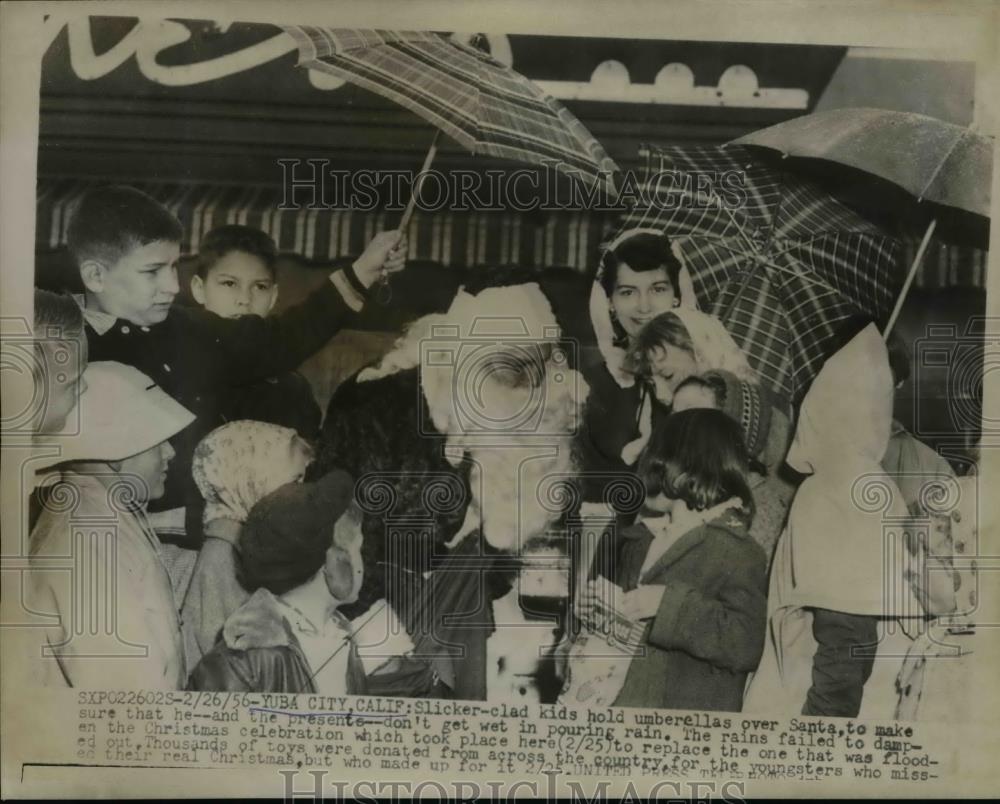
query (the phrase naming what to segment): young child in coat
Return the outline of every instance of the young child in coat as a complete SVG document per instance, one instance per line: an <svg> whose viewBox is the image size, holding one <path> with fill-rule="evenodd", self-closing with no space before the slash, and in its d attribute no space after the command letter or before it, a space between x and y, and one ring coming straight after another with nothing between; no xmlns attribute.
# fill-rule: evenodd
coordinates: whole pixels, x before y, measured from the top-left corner
<svg viewBox="0 0 1000 804"><path fill-rule="evenodd" d="M227 619L217 644L200 660L189 681L190 689L262 692L391 695L404 696L430 684L430 667L407 656L414 646L392 610L383 600L355 622L348 621L338 608L357 599L363 580L360 517L352 502L354 483L345 472L335 471L314 482L286 484L255 504L238 538L237 569L241 585L252 595Z"/></svg>
<svg viewBox="0 0 1000 804"><path fill-rule="evenodd" d="M894 686L902 658L913 644L910 636L928 614L909 575L920 563L898 535L909 514L902 493L880 463L886 452L892 424L893 384L886 347L878 328L870 323L824 363L801 404L794 440L786 462L807 477L798 489L777 544L769 582L767 649L745 697L745 710L790 716L892 718L898 701ZM934 580L942 580L943 573L934 572Z"/></svg>
<svg viewBox="0 0 1000 804"><path fill-rule="evenodd" d="M233 224L218 227L209 232L200 243L196 273L190 281L193 298L206 310L222 317L232 319L250 315L267 317L278 300L277 247L271 237L264 232L250 227ZM231 388L221 401L221 416L225 421L250 420L265 422L291 428L304 438L312 440L318 437L321 413L308 381L298 371L289 371Z"/></svg>
<svg viewBox="0 0 1000 804"><path fill-rule="evenodd" d="M760 547L747 533L755 509L748 483L748 454L739 425L719 410L695 409L671 415L653 434L640 462L640 473L648 489L647 508L660 514L646 517L620 534L621 545L612 578L610 606L618 618L643 624L642 636L613 703L618 706L726 711L740 711L747 674L755 669L763 648L766 608L766 559ZM596 583L584 597L584 612L599 591ZM580 656L577 662L600 662L596 657Z"/></svg>
<svg viewBox="0 0 1000 804"><path fill-rule="evenodd" d="M183 689L186 671L178 609L161 547L145 514L149 503L163 494L169 465L174 454L168 439L192 422L192 415L137 369L114 362L94 362L85 371L87 389L80 395L79 429L50 436L46 444L59 447L60 477L30 536L29 610L47 616L49 623L45 629L26 629L44 636L43 644L31 646L33 680L46 686L121 689Z"/></svg>

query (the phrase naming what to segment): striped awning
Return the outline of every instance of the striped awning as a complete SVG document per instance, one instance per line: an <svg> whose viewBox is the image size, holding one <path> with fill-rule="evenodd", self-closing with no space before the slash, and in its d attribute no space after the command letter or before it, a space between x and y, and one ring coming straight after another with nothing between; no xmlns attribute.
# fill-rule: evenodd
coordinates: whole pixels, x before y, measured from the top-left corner
<svg viewBox="0 0 1000 804"><path fill-rule="evenodd" d="M475 267L516 263L529 267L566 266L589 272L595 267L601 243L619 224L616 215L574 211L522 213L494 212L415 213L409 228L409 259L434 261L446 266ZM322 262L358 255L376 231L397 225L399 212L358 212L347 209L319 210L281 210L282 190L271 186L220 186L138 183L134 185L164 203L182 222L185 234L182 251L196 252L204 235L217 225L238 223L259 228L271 234L281 252L297 254L311 261ZM932 289L950 287L986 287L987 251L933 242L917 277L916 286ZM39 183L36 226L36 249L47 252L65 246L67 225L73 208L84 192L97 184L73 180L43 180ZM904 241L900 261L911 262L919 241Z"/></svg>

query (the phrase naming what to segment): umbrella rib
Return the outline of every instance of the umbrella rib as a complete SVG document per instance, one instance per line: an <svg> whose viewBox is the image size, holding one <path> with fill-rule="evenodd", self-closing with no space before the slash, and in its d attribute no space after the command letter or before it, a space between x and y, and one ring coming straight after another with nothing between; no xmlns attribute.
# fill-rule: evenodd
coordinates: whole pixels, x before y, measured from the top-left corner
<svg viewBox="0 0 1000 804"><path fill-rule="evenodd" d="M836 290L835 288L831 288L829 284L820 280L814 279L804 272L799 272L790 267L780 265L773 261L760 257L756 257L754 267L760 265L769 267L780 272L785 273L822 288ZM724 242L721 242L717 245L739 256L751 256ZM752 273L753 269L752 267L748 273Z"/></svg>
<svg viewBox="0 0 1000 804"><path fill-rule="evenodd" d="M932 184L952 153L964 139L968 132L967 130L963 130L960 136L956 138L942 157L935 169L922 188L918 201L923 199L924 194Z"/></svg>
<svg viewBox="0 0 1000 804"><path fill-rule="evenodd" d="M728 216L741 235L748 246L753 249L755 245L753 239L749 236L740 222L736 218L732 211L722 205L721 199L718 199L719 206Z"/></svg>

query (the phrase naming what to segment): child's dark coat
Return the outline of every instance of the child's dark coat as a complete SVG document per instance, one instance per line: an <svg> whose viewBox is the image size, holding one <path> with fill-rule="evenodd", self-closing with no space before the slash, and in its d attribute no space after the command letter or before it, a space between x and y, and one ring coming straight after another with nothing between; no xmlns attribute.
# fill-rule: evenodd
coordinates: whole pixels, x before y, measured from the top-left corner
<svg viewBox="0 0 1000 804"><path fill-rule="evenodd" d="M740 711L747 674L755 669L763 649L766 622L767 568L764 551L749 537L746 526L731 511L682 535L647 571L641 579L642 583L667 586L658 611L648 627L644 654L633 659L615 706L727 711ZM634 590L640 581L639 574L653 538L649 529L641 523L624 530L614 581L626 591Z"/></svg>

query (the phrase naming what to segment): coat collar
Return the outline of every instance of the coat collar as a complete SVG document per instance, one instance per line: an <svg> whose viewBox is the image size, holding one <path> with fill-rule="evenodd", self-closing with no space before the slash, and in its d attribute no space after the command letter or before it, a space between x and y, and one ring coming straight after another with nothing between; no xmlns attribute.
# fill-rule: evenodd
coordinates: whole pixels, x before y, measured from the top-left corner
<svg viewBox="0 0 1000 804"><path fill-rule="evenodd" d="M116 316L86 306L86 298L84 294L73 294L73 298L81 309L84 319L98 335L103 335L113 328L117 320Z"/></svg>
<svg viewBox="0 0 1000 804"><path fill-rule="evenodd" d="M247 650L255 648L282 647L292 647L297 641L278 601L273 594L264 588L260 588L238 609L227 620L223 629L223 639L228 647L238 650Z"/></svg>
<svg viewBox="0 0 1000 804"><path fill-rule="evenodd" d="M300 647L292 626L286 615L287 610L273 593L264 588L258 588L248 600L227 619L223 629L223 639L228 647L239 650L276 647ZM340 612L335 612L334 617L338 618L346 630L350 632L350 625Z"/></svg>
<svg viewBox="0 0 1000 804"><path fill-rule="evenodd" d="M666 568L674 564L703 542L709 529L723 530L739 538L750 538L747 525L734 509L725 509L713 518L691 528L673 543L640 577L636 577L636 584L645 583L661 574ZM637 530L632 537L640 541L634 553L636 565L629 568L629 575L638 575L647 553L654 540L654 534L645 526Z"/></svg>

